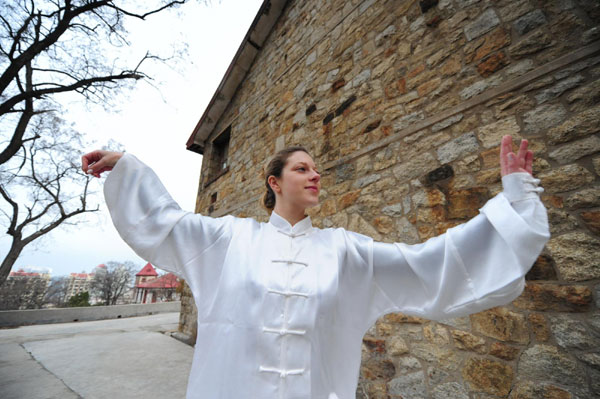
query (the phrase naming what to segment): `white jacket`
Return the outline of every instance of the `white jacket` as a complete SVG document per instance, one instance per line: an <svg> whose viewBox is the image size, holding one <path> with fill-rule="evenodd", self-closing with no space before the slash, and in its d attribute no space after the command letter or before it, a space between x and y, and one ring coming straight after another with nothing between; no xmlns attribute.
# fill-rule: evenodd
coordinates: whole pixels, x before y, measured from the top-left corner
<svg viewBox="0 0 600 399"><path fill-rule="evenodd" d="M130 154L124 154L106 180L104 193L114 224L122 238L143 258L158 267L183 277L190 286L198 311L198 333L187 393L187 398L228 399L252 398L261 399L354 398L358 380L363 335L378 317L393 311L435 320L466 315L507 303L519 296L524 287L524 277L538 256L549 237L546 211L538 197L537 180L523 172L503 177L504 192L492 198L475 218L421 244L411 245L374 242L372 238L340 228L321 229L313 227L309 216L293 226L273 211L268 223L260 223L253 219L229 216L214 218L183 211L172 199L151 169Z"/></svg>

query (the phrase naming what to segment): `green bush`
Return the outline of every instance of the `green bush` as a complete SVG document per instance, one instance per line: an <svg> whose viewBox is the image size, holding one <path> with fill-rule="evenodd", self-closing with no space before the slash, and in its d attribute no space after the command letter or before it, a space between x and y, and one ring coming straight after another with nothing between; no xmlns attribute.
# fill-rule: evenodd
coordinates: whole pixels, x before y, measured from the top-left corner
<svg viewBox="0 0 600 399"><path fill-rule="evenodd" d="M70 307L81 307L90 306L89 299L89 293L87 292L81 292L69 298L68 305Z"/></svg>

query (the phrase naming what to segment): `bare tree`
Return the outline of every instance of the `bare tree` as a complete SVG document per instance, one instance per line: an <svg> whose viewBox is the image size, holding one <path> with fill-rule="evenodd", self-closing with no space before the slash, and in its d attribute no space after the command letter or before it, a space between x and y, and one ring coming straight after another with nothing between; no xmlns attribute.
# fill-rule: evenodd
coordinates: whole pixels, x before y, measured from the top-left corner
<svg viewBox="0 0 600 399"><path fill-rule="evenodd" d="M105 305L115 305L120 298L124 295L127 290L131 289L131 283L137 268L134 263L129 261L121 263L112 261L105 263L106 267L97 271L90 285L91 291L94 296L101 299Z"/></svg>
<svg viewBox="0 0 600 399"><path fill-rule="evenodd" d="M78 215L99 210L97 206L91 208L88 202L90 177L81 171L79 157L82 146L79 133L65 126L59 118L46 116L42 118L37 116L32 129L36 136L22 145L22 150L11 161L0 166L0 194L5 203L0 209L0 217L4 217L3 224L8 225L7 232L11 239L11 245L0 266L0 283L6 280L12 267L26 245L48 233L62 224L77 224L81 219L73 219Z"/></svg>
<svg viewBox="0 0 600 399"><path fill-rule="evenodd" d="M124 26L125 19L143 20L152 15L182 4L187 0L150 0L142 2L131 0L15 0L0 2L0 197L0 210L5 218L8 235L12 238L11 245L0 266L0 284L5 281L13 265L25 246L57 227L77 220L72 218L82 213L97 210L88 206L88 178L78 172L80 149L73 145L69 147L63 139L69 137L72 144L77 141L77 132L69 131L58 117L57 95L80 94L84 99L109 107L112 97L120 90L128 88L134 82L148 76L140 69L147 60L165 60L148 52L134 61L123 55L130 44ZM23 185L19 191L17 184Z"/></svg>
<svg viewBox="0 0 600 399"><path fill-rule="evenodd" d="M48 279L37 276L35 277L12 277L0 285L0 310L40 309L44 303L44 298L48 283Z"/></svg>
<svg viewBox="0 0 600 399"><path fill-rule="evenodd" d="M59 276L57 277L53 277L48 285L44 298L44 305L48 304L52 305L56 307L61 307L65 306L69 298L67 298L68 290L68 277L64 276Z"/></svg>
<svg viewBox="0 0 600 399"><path fill-rule="evenodd" d="M50 0L17 0L0 3L0 132L6 139L6 147L0 151L0 164L5 163L19 152L25 142L32 139L25 134L33 116L48 109L38 106L40 100L50 101L55 95L63 93L80 93L87 99L101 103L108 101L116 89L122 88L124 83L147 77L141 69L143 62L157 57L147 53L133 65L123 65L118 56L106 57L116 50L129 46L123 22L128 18L144 20L151 15L184 3L187 0L159 0L139 2L123 0L66 0L62 2Z"/></svg>

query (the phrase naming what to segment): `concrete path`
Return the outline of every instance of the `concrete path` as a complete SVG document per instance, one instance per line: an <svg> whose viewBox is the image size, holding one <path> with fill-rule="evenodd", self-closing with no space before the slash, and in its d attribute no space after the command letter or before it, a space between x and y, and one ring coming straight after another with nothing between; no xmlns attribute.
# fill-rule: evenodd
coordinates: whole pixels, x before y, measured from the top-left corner
<svg viewBox="0 0 600 399"><path fill-rule="evenodd" d="M0 399L98 398L184 398L194 349L163 333L176 330L180 313L165 313L156 315L111 320L31 326L0 330Z"/></svg>

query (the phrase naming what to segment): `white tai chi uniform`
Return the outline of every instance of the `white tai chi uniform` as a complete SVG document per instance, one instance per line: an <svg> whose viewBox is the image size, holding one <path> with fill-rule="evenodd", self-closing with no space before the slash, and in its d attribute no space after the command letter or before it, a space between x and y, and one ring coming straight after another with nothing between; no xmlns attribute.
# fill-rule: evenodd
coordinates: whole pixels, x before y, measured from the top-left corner
<svg viewBox="0 0 600 399"><path fill-rule="evenodd" d="M350 399L355 397L361 359L361 342L366 331L382 314L398 312L436 320L466 315L507 303L519 296L524 288L524 277L549 239L546 211L538 196L538 180L525 173L514 173L503 178L504 191L488 201L479 214L471 220L421 244L411 245L375 242L370 237L340 228L315 229L309 216L293 226L273 211L268 224L251 219L229 216L214 218L183 211L172 199L153 171L131 154L124 154L105 181L104 193L114 224L122 238L144 259L161 268L183 277L191 288L198 311L197 341L187 391L187 398L226 399L301 399Z"/></svg>

